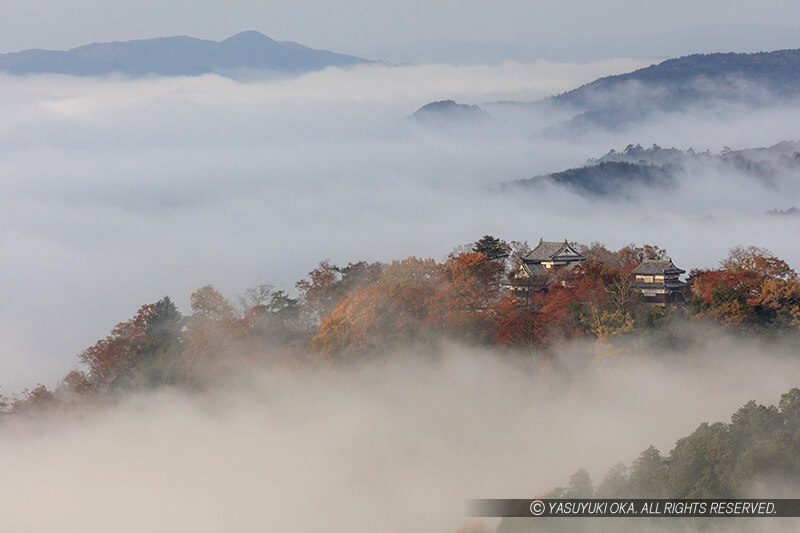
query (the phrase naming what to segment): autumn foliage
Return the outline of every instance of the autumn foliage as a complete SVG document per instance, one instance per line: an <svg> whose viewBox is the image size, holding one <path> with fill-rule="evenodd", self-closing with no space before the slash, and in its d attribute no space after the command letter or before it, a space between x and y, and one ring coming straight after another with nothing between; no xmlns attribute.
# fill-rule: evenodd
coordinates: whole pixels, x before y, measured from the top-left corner
<svg viewBox="0 0 800 533"><path fill-rule="evenodd" d="M721 268L712 270L693 270L689 278L693 285L692 309L698 317L710 317L727 325L767 330L796 329L800 324L800 285L797 274L782 260L770 255L767 250L751 247L746 249L739 247L732 249L728 257L721 262Z"/></svg>
<svg viewBox="0 0 800 533"><path fill-rule="evenodd" d="M474 345L493 345L502 353L520 352L548 358L557 344L579 337L607 345L623 343L637 335L658 338L661 327L667 332L673 322L710 321L733 331L793 334L800 332L800 281L789 265L762 248L733 248L717 269L691 270L684 296L691 304L655 305L644 303L630 276L640 260L666 258L666 251L654 245L629 245L613 252L598 243L577 248L589 259L571 268L555 271L541 284L525 290L512 289L510 281L530 247L524 242L512 241L511 245L486 235L474 246L450 254L441 262L427 258L411 257L386 264L358 261L341 267L324 260L296 285L297 297L264 284L247 290L234 306L213 286L202 287L190 295L190 314L184 317L168 297L144 306L79 355L84 370L72 370L52 392L41 385L0 403L2 410L20 411L68 405L77 400L146 387L173 386L202 387L206 380L252 364L274 363L294 367L351 362L380 357L394 348L433 346L442 338Z"/></svg>

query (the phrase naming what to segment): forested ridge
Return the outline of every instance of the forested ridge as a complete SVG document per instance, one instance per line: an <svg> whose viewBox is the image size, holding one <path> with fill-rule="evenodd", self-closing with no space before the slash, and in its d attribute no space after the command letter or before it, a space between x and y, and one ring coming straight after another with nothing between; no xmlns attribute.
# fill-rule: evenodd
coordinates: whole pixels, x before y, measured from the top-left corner
<svg viewBox="0 0 800 533"><path fill-rule="evenodd" d="M702 423L690 434L678 440L666 456L651 444L629 466L619 463L610 468L597 486L583 467L572 475L566 487L558 487L539 497L554 499L563 498L642 498L701 499L768 497L796 497L800 475L800 389L794 388L781 395L777 405L766 406L750 401L733 413L729 422ZM685 518L677 519L678 524L664 524L662 519L606 519L598 521L569 518L546 518L533 521L522 519L503 519L496 531L500 533L521 533L531 531L640 531L644 529L692 531L745 531L764 530L754 520L720 521Z"/></svg>
<svg viewBox="0 0 800 533"><path fill-rule="evenodd" d="M800 50L778 50L773 52L696 54L671 59L628 73L603 77L580 87L553 97L556 102L577 105L587 105L598 91L614 91L622 83L633 81L645 84L660 85L669 89L669 96L676 100L696 95L686 89L687 85L696 82L698 78L714 80L734 77L761 82L778 93L796 94L796 84L798 80L798 71L797 67L800 63Z"/></svg>
<svg viewBox="0 0 800 533"><path fill-rule="evenodd" d="M113 394L165 386L203 388L211 378L257 365L276 365L292 369L344 365L377 360L403 347L434 355L441 339L494 348L498 357L525 357L545 362L555 357L559 347L576 339L594 343L597 357L623 358L653 348L682 352L693 342L691 332L708 327L704 336L722 332L771 340L793 338L800 333L800 282L794 269L763 247L735 247L716 269L694 269L689 272L683 298L686 304L656 305L644 303L632 282L631 270L643 260L667 258L667 251L653 245L629 245L613 252L599 243L575 246L589 259L573 268L557 272L543 281L542 290L514 292L507 287L531 247L527 242L506 242L488 235L471 245L459 247L442 261L412 257L387 263L356 261L341 267L324 260L295 285L296 294L267 285L252 286L232 302L209 284L191 294L189 314L183 315L168 296L139 308L131 318L116 325L109 334L78 354L79 365L51 389L41 384L2 400L5 414L42 409L66 409Z"/></svg>
<svg viewBox="0 0 800 533"><path fill-rule="evenodd" d="M550 498L572 497L577 498L710 498L747 497L753 495L753 484L758 481L778 485L778 492L800 479L800 389L793 388L780 396L777 405L764 406L751 400L733 413L729 422L702 423L689 435L678 440L672 450L665 457L652 445L642 452L632 463L629 469L623 462L612 467L598 485L594 486L588 472L582 468L573 474L567 487L558 487L546 495ZM762 492L769 492L769 487L761 487Z"/></svg>
<svg viewBox="0 0 800 533"><path fill-rule="evenodd" d="M785 179L788 183L794 181L800 168L800 143L793 141L785 141L768 147L733 150L727 147L719 153L664 148L655 144L648 148L631 144L621 151L611 150L599 158L590 159L582 166L502 184L504 188L513 187L532 188L544 183L549 183L568 188L580 194L591 196L626 197L644 189L673 190L679 185L682 179L695 180L702 174L699 170L723 172L727 175L740 175L759 183L772 187Z"/></svg>

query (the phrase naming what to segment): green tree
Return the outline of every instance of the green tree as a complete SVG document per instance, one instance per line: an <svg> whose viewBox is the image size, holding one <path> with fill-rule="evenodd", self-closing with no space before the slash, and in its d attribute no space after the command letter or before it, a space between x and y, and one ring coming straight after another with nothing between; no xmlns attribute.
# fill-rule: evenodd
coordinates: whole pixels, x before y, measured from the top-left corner
<svg viewBox="0 0 800 533"><path fill-rule="evenodd" d="M689 436L679 440L670 454L669 467L669 492L671 497L688 498L719 498L730 497L733 493L730 479L733 457L731 437L725 424L721 423L709 424L704 422Z"/></svg>
<svg viewBox="0 0 800 533"><path fill-rule="evenodd" d="M283 290L275 290L273 286L268 284L259 284L246 290L239 298L239 306L242 311L243 320L251 332L257 336L269 338L271 343L275 342L284 343L291 340L300 333L301 325L299 320L300 312L298 299L292 298Z"/></svg>
<svg viewBox="0 0 800 533"><path fill-rule="evenodd" d="M633 462L630 475L631 491L631 496L635 498L662 498L667 496L667 489L668 473L666 463L658 449L651 445Z"/></svg>
<svg viewBox="0 0 800 533"><path fill-rule="evenodd" d="M571 476L569 484L565 493L565 497L570 498L592 498L594 495L594 489L592 481L587 470L581 468Z"/></svg>
<svg viewBox="0 0 800 533"><path fill-rule="evenodd" d="M630 486L628 470L627 466L621 462L611 467L597 488L596 492L596 496L600 498L625 498L630 497Z"/></svg>
<svg viewBox="0 0 800 533"><path fill-rule="evenodd" d="M490 235L485 235L479 240L478 240L472 249L473 252L482 253L490 260L504 259L508 257L511 250L508 244Z"/></svg>
<svg viewBox="0 0 800 533"><path fill-rule="evenodd" d="M380 262L370 263L363 261L355 263L349 263L346 267L341 267L324 260L303 279L297 282L295 286L300 292L300 300L301 304L314 323L319 324L333 309L346 294L355 288L371 285L379 282L383 266Z"/></svg>
<svg viewBox="0 0 800 533"><path fill-rule="evenodd" d="M155 386L172 384L176 382L181 371L182 355L182 331L184 320L182 315L169 297L165 296L153 305L152 313L145 319L145 338L129 372L133 384L137 386Z"/></svg>
<svg viewBox="0 0 800 533"><path fill-rule="evenodd" d="M93 384L102 389L122 377L128 375L135 366L143 346L148 340L146 332L148 320L154 310L154 304L148 304L141 307L133 318L127 321L117 324L106 338L100 340L80 354L80 359L88 368L90 378Z"/></svg>
<svg viewBox="0 0 800 533"><path fill-rule="evenodd" d="M791 430L795 430L800 429L800 389L796 387L781 396L778 407L785 419L787 428Z"/></svg>
<svg viewBox="0 0 800 533"><path fill-rule="evenodd" d="M780 411L774 406L766 406L758 404L751 400L734 413L731 418L730 431L734 447L737 452L741 452L763 440L777 430L783 427L784 418Z"/></svg>
<svg viewBox="0 0 800 533"><path fill-rule="evenodd" d="M183 316L168 296L166 296L154 304L153 312L146 319L145 333L152 342L161 344L171 342L179 342L180 338L180 334L183 327Z"/></svg>

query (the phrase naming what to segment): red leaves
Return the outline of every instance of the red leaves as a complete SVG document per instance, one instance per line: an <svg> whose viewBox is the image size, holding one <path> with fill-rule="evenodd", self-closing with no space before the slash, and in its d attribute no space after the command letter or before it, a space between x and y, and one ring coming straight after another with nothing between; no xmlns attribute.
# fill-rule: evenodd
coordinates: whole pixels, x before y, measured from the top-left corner
<svg viewBox="0 0 800 533"><path fill-rule="evenodd" d="M96 383L108 383L115 377L127 366L146 340L145 331L148 317L152 315L155 308L154 304L148 304L141 307L132 319L118 324L112 329L111 334L85 350L80 356L81 361L88 367L92 381Z"/></svg>
<svg viewBox="0 0 800 533"><path fill-rule="evenodd" d="M492 338L492 342L497 345L534 348L544 344L548 322L541 312L520 305L514 297L508 296L501 299L495 307L495 314L496 318Z"/></svg>
<svg viewBox="0 0 800 533"><path fill-rule="evenodd" d="M502 262L489 260L483 253L475 252L468 252L455 255L451 255L441 268L441 281L443 293L446 297L445 305L451 310L466 311L482 310L488 308L499 296L499 286L504 267Z"/></svg>
<svg viewBox="0 0 800 533"><path fill-rule="evenodd" d="M745 300L753 301L758 299L764 279L759 273L751 270L733 271L721 269L717 270L691 270L688 281L692 282L694 294L705 302L711 304L714 299L714 291L724 287L729 288Z"/></svg>
<svg viewBox="0 0 800 533"><path fill-rule="evenodd" d="M765 250L753 247L747 248L738 247L731 250L728 258L722 262L724 268L713 270L692 270L688 281L692 282L694 296L703 303L701 316L707 313L729 325L740 325L748 323L768 326L777 319L782 325L798 323L794 315L800 316L800 310L796 304L796 295L800 293L796 273L783 261L773 256L765 255Z"/></svg>

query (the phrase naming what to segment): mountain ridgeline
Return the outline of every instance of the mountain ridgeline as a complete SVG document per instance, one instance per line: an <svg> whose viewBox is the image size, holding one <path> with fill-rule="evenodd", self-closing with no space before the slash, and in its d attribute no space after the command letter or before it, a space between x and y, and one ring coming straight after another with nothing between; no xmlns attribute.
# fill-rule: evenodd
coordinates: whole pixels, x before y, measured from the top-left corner
<svg viewBox="0 0 800 533"><path fill-rule="evenodd" d="M164 76L194 76L212 73L229 76L245 71L270 71L297 74L332 67L342 67L371 62L366 59L307 47L297 43L276 41L256 31L245 31L219 42L182 36L104 43L94 43L64 51L41 50L36 49L0 55L0 70L15 75L40 74L58 74L78 76L98 76L116 73L131 76L159 75Z"/></svg>
<svg viewBox="0 0 800 533"><path fill-rule="evenodd" d="M489 118L489 115L477 105L460 104L452 100L443 100L429 103L419 108L412 116L413 119L423 121L444 119L471 120L483 120Z"/></svg>
<svg viewBox="0 0 800 533"><path fill-rule="evenodd" d="M730 115L746 110L765 109L800 102L800 49L767 52L698 54L672 59L627 73L603 77L569 91L537 101L499 101L485 104L484 109L458 104L451 99L428 103L413 114L414 118L435 118L440 122L448 121L455 122L466 117L482 114L484 118L500 118L509 114L516 120L530 111L547 122L534 133L539 138L575 138L592 131L609 132L623 132L654 118L659 118L672 113L707 113L713 110Z"/></svg>
<svg viewBox="0 0 800 533"><path fill-rule="evenodd" d="M691 149L684 151L674 148L665 148L655 145L646 149L639 145L630 145L620 152L613 150L599 158L588 160L584 166L515 181L504 186L504 188L520 187L533 189L548 184L569 189L578 194L597 197L610 196L631 197L643 189L653 189L668 190L678 185L680 177L690 178L712 169L716 172L739 174L770 187L780 188L782 182L800 179L800 141L785 141L769 147L735 150L725 149L721 153L697 152Z"/></svg>
<svg viewBox="0 0 800 533"><path fill-rule="evenodd" d="M792 97L800 94L800 49L753 53L729 53L697 54L673 59L628 73L604 77L552 98L553 102L591 108L598 99L620 90L627 82L635 82L648 86L657 86L669 89L663 96L664 101L685 101L693 97L712 97L713 93L695 85L698 80L721 83L714 87L716 93L722 90L732 95L737 94L737 87L731 87L728 83L743 80L762 85L770 89L773 94L781 94Z"/></svg>
<svg viewBox="0 0 800 533"><path fill-rule="evenodd" d="M800 49L768 52L697 54L673 59L628 73L601 78L570 91L552 97L544 102L555 107L570 109L577 113L573 118L552 128L551 134L568 134L587 127L599 127L611 130L618 130L643 120L657 112L686 111L698 106L724 102L749 106L763 107L798 99L800 95Z"/></svg>

